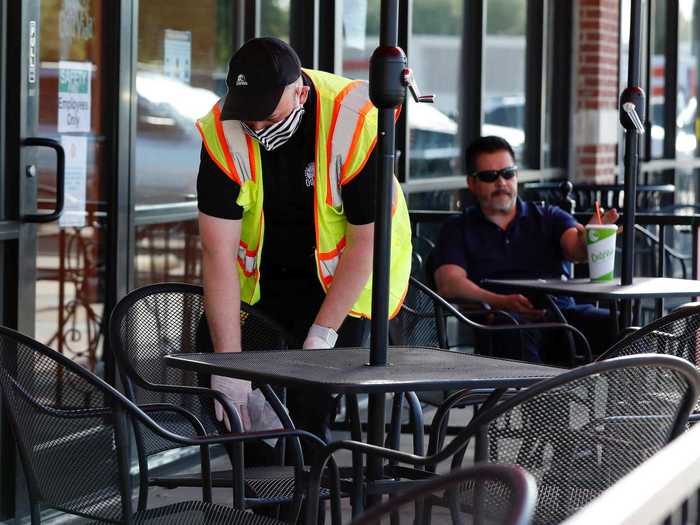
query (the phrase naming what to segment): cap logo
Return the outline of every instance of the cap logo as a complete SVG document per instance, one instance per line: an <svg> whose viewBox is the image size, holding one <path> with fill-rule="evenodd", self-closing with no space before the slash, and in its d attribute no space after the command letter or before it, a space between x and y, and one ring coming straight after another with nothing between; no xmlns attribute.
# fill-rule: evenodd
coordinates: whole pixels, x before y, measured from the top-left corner
<svg viewBox="0 0 700 525"><path fill-rule="evenodd" d="M241 74L240 73L237 77L235 84L235 86L247 86L248 84L245 75Z"/></svg>

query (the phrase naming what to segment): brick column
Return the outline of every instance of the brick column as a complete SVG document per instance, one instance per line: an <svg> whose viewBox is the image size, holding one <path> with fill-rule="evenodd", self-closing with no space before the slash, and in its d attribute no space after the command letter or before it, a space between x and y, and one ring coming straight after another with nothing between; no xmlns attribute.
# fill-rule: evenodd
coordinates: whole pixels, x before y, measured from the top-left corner
<svg viewBox="0 0 700 525"><path fill-rule="evenodd" d="M578 36L575 47L577 68L575 84L576 89L575 138L576 149L575 170L574 179L581 182L609 183L613 182L618 135L618 99L619 93L618 78L619 26L619 0L578 0L577 16Z"/></svg>

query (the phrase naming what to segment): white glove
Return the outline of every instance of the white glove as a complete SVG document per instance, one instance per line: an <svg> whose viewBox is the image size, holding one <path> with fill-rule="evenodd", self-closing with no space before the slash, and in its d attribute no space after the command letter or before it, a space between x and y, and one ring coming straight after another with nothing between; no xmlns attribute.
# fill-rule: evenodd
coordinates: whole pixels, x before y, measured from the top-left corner
<svg viewBox="0 0 700 525"><path fill-rule="evenodd" d="M267 401L260 389L255 389L250 394L248 398L248 407L251 424L251 432L260 432L269 430L282 429L284 427L282 423L272 407ZM273 438L263 441L273 448L278 440Z"/></svg>
<svg viewBox="0 0 700 525"><path fill-rule="evenodd" d="M339 335L333 329L314 324L312 324L303 345L303 349L328 349L333 348Z"/></svg>
<svg viewBox="0 0 700 525"><path fill-rule="evenodd" d="M243 430L250 430L251 424L248 409L248 397L252 390L250 381L214 375L211 375L211 388L225 395L238 411L243 425ZM226 428L230 431L231 427L226 414L219 401L214 401L215 415L218 421L223 421Z"/></svg>

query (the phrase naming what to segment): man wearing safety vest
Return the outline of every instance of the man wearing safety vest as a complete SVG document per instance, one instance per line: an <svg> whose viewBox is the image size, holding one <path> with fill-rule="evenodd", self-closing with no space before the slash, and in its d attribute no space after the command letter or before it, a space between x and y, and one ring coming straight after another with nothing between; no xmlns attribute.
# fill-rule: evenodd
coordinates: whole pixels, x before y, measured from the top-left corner
<svg viewBox="0 0 700 525"><path fill-rule="evenodd" d="M301 69L299 58L289 45L275 38L257 38L246 43L231 58L227 80L228 93L196 124L204 141L197 183L200 232L203 250L203 277L207 316L214 349L218 352L240 352L240 300L255 306L282 325L291 336L290 347L311 349L361 345L366 339L370 314L376 160L373 152L377 133L377 111L369 100L367 83L313 70ZM411 256L410 227L406 205L398 181L394 180L389 316L399 310L407 287ZM288 407L296 425L324 437L333 406L329 397L289 390ZM245 427L251 428L246 402L252 386L248 381L212 376L212 387L226 394L239 411ZM222 410L217 405L217 417L221 420Z"/></svg>

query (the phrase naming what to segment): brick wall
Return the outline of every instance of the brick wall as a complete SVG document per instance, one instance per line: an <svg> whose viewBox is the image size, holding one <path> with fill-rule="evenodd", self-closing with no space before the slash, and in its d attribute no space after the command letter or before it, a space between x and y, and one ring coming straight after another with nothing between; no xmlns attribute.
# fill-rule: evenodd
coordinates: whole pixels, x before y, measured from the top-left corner
<svg viewBox="0 0 700 525"><path fill-rule="evenodd" d="M604 183L611 182L614 176L615 154L617 146L618 116L617 112L619 91L618 78L619 0L578 0L578 37L575 50L577 56L575 134L576 146L575 178L579 181Z"/></svg>

